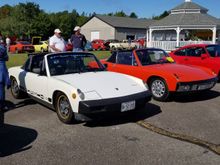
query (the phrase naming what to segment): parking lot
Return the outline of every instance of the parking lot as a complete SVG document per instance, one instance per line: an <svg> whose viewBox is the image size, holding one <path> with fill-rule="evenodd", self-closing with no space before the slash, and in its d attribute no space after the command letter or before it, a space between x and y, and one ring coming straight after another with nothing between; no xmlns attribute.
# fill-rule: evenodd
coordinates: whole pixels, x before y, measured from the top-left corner
<svg viewBox="0 0 220 165"><path fill-rule="evenodd" d="M181 164L204 164L215 165L220 164L220 155L210 150L203 142L207 142L216 146L220 143L220 83L213 90L197 95L178 95L168 102L158 102L153 100L137 113L130 113L117 115L107 116L85 123L81 122L70 125L65 125L58 120L56 113L30 99L22 100L16 100L12 98L11 94L7 91L7 102L10 108L5 114L5 126L0 129L0 164L4 165L23 164L21 165L30 164L104 164L167 164L172 165ZM181 140L172 137L172 135L178 135L183 138ZM144 124L153 126L152 130L144 126ZM168 136L162 135L164 131L168 131ZM184 141L189 135L191 140ZM200 138L201 143L194 144Z"/></svg>

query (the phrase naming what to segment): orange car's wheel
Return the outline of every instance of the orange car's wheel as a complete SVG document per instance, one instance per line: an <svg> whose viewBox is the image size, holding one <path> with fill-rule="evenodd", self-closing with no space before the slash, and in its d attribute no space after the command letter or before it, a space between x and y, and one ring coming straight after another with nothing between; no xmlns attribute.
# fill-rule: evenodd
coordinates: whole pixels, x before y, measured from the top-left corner
<svg viewBox="0 0 220 165"><path fill-rule="evenodd" d="M164 80L161 78L155 78L150 81L150 86L149 84L151 92L154 99L160 101L166 101L168 99L169 95L169 91L166 83L165 80Z"/></svg>

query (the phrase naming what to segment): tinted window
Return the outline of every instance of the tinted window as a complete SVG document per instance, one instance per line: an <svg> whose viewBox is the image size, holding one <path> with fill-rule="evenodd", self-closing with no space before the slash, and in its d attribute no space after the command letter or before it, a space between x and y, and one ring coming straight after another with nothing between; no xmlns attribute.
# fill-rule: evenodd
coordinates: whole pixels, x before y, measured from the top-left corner
<svg viewBox="0 0 220 165"><path fill-rule="evenodd" d="M112 63L116 63L116 54L118 53L114 52L113 52L109 59L106 61Z"/></svg>
<svg viewBox="0 0 220 165"><path fill-rule="evenodd" d="M118 52L116 60L117 60L117 64L132 65L136 65L136 62L132 52Z"/></svg>
<svg viewBox="0 0 220 165"><path fill-rule="evenodd" d="M188 48L187 51L187 56L197 57L201 57L202 54L205 54L205 52L204 48L200 47L191 47L193 48Z"/></svg>
<svg viewBox="0 0 220 165"><path fill-rule="evenodd" d="M185 56L186 54L186 49L181 49L183 50L176 51L174 54L178 56Z"/></svg>
<svg viewBox="0 0 220 165"><path fill-rule="evenodd" d="M206 47L206 48L209 53L211 57L220 57L220 46L218 45L210 45Z"/></svg>
<svg viewBox="0 0 220 165"><path fill-rule="evenodd" d="M42 70L43 64L43 62L44 56L36 55L37 56L33 56L32 58L30 71L34 73L38 73Z"/></svg>

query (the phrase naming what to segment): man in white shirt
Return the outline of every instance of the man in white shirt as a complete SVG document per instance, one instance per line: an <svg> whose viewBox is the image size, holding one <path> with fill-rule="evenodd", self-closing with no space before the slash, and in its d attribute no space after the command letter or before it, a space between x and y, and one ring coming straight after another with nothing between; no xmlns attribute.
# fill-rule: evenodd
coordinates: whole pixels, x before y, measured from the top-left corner
<svg viewBox="0 0 220 165"><path fill-rule="evenodd" d="M54 34L49 40L50 53L51 52L64 52L65 50L65 42L63 38L61 37L61 33L60 29L56 29L54 30Z"/></svg>
<svg viewBox="0 0 220 165"><path fill-rule="evenodd" d="M6 38L6 42L7 52L9 52L9 48L11 43L11 41L8 35Z"/></svg>

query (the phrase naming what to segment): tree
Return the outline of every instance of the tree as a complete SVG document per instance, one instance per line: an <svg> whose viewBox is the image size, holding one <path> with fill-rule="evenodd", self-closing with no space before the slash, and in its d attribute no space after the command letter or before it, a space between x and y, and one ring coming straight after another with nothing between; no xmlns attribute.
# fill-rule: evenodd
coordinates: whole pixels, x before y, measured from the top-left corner
<svg viewBox="0 0 220 165"><path fill-rule="evenodd" d="M119 11L114 14L114 16L121 17L127 17L127 16L123 10L121 11Z"/></svg>
<svg viewBox="0 0 220 165"><path fill-rule="evenodd" d="M165 17L169 15L169 12L168 11L164 11L161 15L157 16L153 16L152 19L157 20L163 19Z"/></svg>
<svg viewBox="0 0 220 165"><path fill-rule="evenodd" d="M129 17L134 18L138 18L138 17L135 12L132 12Z"/></svg>

